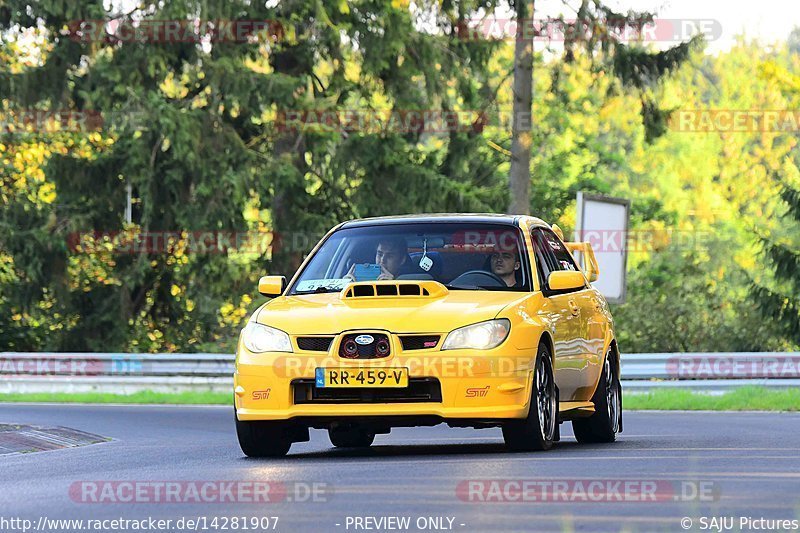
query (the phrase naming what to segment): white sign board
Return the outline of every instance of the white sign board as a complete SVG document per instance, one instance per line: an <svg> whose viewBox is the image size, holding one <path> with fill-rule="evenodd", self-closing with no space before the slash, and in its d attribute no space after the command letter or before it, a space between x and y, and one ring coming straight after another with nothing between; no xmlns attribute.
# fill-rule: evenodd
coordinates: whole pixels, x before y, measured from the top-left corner
<svg viewBox="0 0 800 533"><path fill-rule="evenodd" d="M624 303L626 294L627 242L630 200L594 195L578 192L577 198L576 241L583 242L590 242L595 253L599 268L599 279L592 284L612 303Z"/></svg>

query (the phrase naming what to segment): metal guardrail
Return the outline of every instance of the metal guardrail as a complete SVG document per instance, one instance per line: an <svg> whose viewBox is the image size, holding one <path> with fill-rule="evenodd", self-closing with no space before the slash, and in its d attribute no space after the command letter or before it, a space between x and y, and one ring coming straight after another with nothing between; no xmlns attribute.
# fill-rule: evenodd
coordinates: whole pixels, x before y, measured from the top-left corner
<svg viewBox="0 0 800 533"><path fill-rule="evenodd" d="M669 353L623 354L621 358L623 385L629 392L645 392L657 389L685 389L713 393L720 393L745 386L758 386L772 388L791 388L800 387L800 352L747 352L745 353Z"/></svg>
<svg viewBox="0 0 800 533"><path fill-rule="evenodd" d="M226 354L137 354L113 353L32 353L0 352L0 393L54 392L107 392L125 394L145 390L160 392L209 391L218 392L231 392L234 355ZM800 353L765 352L761 353L685 353L622 354L622 386L629 392L644 392L657 389L684 389L716 393L748 385L756 385L774 388L800 388Z"/></svg>
<svg viewBox="0 0 800 533"><path fill-rule="evenodd" d="M234 355L228 354L183 354L173 353L151 354L109 353L36 353L0 352L0 393L15 393L100 392L126 394L147 390L158 392L231 392Z"/></svg>

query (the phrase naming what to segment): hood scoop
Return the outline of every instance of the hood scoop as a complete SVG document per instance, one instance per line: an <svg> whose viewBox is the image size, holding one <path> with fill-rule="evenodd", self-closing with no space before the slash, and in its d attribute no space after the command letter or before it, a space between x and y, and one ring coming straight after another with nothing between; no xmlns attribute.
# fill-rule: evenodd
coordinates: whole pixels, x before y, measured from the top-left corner
<svg viewBox="0 0 800 533"><path fill-rule="evenodd" d="M349 283L342 291L340 297L344 300L358 300L368 298L382 298L417 297L436 298L446 295L449 291L445 286L438 282L429 280L417 281L404 281L382 280L383 281L360 282Z"/></svg>

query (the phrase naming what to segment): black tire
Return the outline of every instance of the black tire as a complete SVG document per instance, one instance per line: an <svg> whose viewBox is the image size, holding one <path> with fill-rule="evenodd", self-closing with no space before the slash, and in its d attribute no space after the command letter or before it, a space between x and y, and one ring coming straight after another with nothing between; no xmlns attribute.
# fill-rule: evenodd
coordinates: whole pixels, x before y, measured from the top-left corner
<svg viewBox="0 0 800 533"><path fill-rule="evenodd" d="M285 424L277 421L239 421L236 416L236 431L241 450L249 457L281 457L287 455L292 443Z"/></svg>
<svg viewBox="0 0 800 533"><path fill-rule="evenodd" d="M591 417L572 420L574 435L579 443L609 443L615 441L617 433L621 431L622 405L622 391L619 379L616 353L613 349L609 348L597 388L592 398L595 408L595 412Z"/></svg>
<svg viewBox="0 0 800 533"><path fill-rule="evenodd" d="M349 428L343 427L341 428L332 428L328 430L329 438L333 446L341 448L365 448L371 446L374 441L375 433L369 432L361 428Z"/></svg>
<svg viewBox="0 0 800 533"><path fill-rule="evenodd" d="M538 350L532 386L529 413L525 419L514 420L504 424L502 428L503 435L507 448L513 451L541 451L550 449L555 441L558 427L558 397L555 383L552 359L549 348L542 344Z"/></svg>

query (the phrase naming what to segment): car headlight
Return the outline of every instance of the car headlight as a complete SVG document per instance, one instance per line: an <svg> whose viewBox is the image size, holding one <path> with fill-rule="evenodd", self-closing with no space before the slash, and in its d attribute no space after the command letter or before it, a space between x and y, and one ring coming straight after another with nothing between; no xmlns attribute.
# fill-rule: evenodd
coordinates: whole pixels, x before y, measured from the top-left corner
<svg viewBox="0 0 800 533"><path fill-rule="evenodd" d="M449 333L442 347L442 350L459 349L475 349L486 350L494 348L501 344L507 337L510 331L510 320L503 318L479 323L457 329Z"/></svg>
<svg viewBox="0 0 800 533"><path fill-rule="evenodd" d="M261 324L254 322L249 322L242 331L242 340L245 347L250 351L255 353L270 352L293 352L288 334L280 330Z"/></svg>

